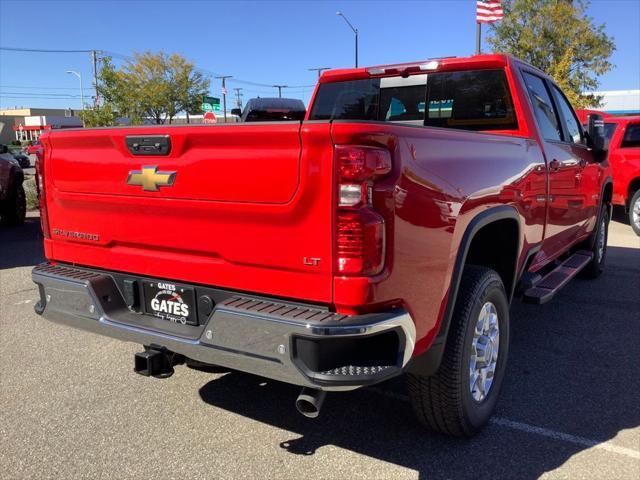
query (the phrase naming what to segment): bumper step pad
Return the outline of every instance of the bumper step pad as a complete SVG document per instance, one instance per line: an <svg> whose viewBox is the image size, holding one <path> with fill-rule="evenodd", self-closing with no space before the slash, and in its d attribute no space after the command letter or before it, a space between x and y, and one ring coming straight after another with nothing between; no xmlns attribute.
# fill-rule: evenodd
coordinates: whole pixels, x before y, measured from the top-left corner
<svg viewBox="0 0 640 480"><path fill-rule="evenodd" d="M351 377L375 375L395 367L390 365L388 366L356 366L350 365L348 366L344 366L322 372L319 372L323 375L338 376L347 376Z"/></svg>

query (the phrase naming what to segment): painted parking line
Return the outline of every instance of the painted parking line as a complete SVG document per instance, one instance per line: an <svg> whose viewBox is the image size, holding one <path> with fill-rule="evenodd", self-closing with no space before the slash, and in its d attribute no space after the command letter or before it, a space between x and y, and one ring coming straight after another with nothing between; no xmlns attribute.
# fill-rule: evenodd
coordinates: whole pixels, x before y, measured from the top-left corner
<svg viewBox="0 0 640 480"><path fill-rule="evenodd" d="M608 441L599 441L569 434L516 421L500 417L494 417L490 420L490 424L498 426L545 437L578 445L602 450L626 456L635 459L640 459L640 451L615 445ZM376 387L370 387L369 390L384 396L408 403L410 398L406 395L384 390Z"/></svg>
<svg viewBox="0 0 640 480"><path fill-rule="evenodd" d="M28 300L23 300L15 303L12 305L19 305L28 304L32 302L34 300L30 299L26 299Z"/></svg>
<svg viewBox="0 0 640 480"><path fill-rule="evenodd" d="M552 430L523 423L503 418L497 417L491 419L490 423L496 425L546 437L579 445L603 450L627 456L636 459L640 459L640 451L635 450L615 445L608 441L603 442Z"/></svg>

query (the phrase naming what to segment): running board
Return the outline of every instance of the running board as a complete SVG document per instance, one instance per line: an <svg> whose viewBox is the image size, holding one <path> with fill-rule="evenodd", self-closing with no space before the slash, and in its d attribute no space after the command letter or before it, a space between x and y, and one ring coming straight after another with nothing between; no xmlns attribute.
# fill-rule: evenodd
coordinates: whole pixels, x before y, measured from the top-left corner
<svg viewBox="0 0 640 480"><path fill-rule="evenodd" d="M523 300L528 303L543 304L551 300L560 289L561 289L585 267L589 264L593 257L593 253L586 251L578 251L549 273L533 286L525 291L523 296Z"/></svg>

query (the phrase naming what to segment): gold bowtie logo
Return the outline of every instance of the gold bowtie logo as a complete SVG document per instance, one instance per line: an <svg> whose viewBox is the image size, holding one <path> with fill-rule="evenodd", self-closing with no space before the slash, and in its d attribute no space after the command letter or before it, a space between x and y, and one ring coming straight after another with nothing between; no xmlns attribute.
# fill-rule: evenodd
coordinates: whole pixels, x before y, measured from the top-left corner
<svg viewBox="0 0 640 480"><path fill-rule="evenodd" d="M157 166L142 166L141 170L130 171L127 180L127 184L135 186L142 186L144 191L158 191L160 186L172 186L175 179L176 173L175 171L157 171Z"/></svg>

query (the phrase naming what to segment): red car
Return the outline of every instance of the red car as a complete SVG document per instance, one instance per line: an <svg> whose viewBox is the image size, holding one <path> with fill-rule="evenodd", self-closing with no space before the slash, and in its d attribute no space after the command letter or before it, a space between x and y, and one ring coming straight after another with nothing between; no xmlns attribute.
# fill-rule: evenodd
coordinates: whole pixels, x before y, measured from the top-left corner
<svg viewBox="0 0 640 480"><path fill-rule="evenodd" d="M38 140L34 140L30 142L30 144L26 146L25 151L28 154L33 154L37 156L42 154L43 150L42 143Z"/></svg>
<svg viewBox="0 0 640 480"><path fill-rule="evenodd" d="M605 115L605 133L609 143L609 160L613 173L613 183L614 187L612 201L614 205L622 206L628 214L630 223L636 234L640 236L640 116L617 117L610 115ZM587 121L587 115L596 111L590 110L578 110L577 114L583 123Z"/></svg>
<svg viewBox="0 0 640 480"><path fill-rule="evenodd" d="M544 72L506 55L483 55L375 67L327 71L320 79L304 121L60 130L43 134L44 156L41 196L44 248L48 262L32 270L41 295L35 311L50 320L145 346L135 357L135 371L145 376L169 377L177 364L193 362L223 366L302 386L295 407L306 416L317 417L326 391L352 390L405 373L418 419L432 429L454 435L472 435L487 422L496 405L506 369L509 340L509 304L515 297L538 304L548 301L579 272L596 278L604 269L612 189L601 116L590 116L587 136L564 94Z"/></svg>

